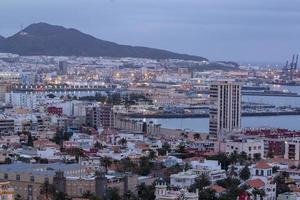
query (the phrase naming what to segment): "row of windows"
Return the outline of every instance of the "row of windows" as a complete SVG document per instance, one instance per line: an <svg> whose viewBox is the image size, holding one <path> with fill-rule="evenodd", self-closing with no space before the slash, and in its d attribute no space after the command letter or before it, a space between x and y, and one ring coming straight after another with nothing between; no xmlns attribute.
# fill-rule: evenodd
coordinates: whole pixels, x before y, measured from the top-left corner
<svg viewBox="0 0 300 200"><path fill-rule="evenodd" d="M21 177L18 173L16 176L16 180L19 181L21 180ZM30 181L33 182L35 181L35 177L34 176L30 176ZM4 175L4 179L8 180L8 175L6 172ZM49 178L47 177L45 177L44 181L47 182L49 182Z"/></svg>

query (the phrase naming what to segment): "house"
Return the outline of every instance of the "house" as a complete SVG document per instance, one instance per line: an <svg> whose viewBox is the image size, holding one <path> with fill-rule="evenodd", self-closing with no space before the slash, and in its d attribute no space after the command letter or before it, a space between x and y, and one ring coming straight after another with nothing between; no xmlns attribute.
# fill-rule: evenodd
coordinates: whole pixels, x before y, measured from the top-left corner
<svg viewBox="0 0 300 200"><path fill-rule="evenodd" d="M226 171L222 169L221 170L221 166L218 161L214 160L206 160L206 158L203 162L195 161L191 161L192 171L199 176L203 174L208 176L209 177L211 182L214 183L215 183L219 180L225 179L226 177Z"/></svg>
<svg viewBox="0 0 300 200"><path fill-rule="evenodd" d="M265 194L261 197L261 199L262 200L276 200L276 183L273 182L273 175L272 166L266 162L265 161L261 161L257 163L253 167L251 171L251 175L252 175L251 179L247 181L246 182L250 188L248 191L251 193L256 189L259 190L263 190ZM261 196L257 194L257 199Z"/></svg>
<svg viewBox="0 0 300 200"><path fill-rule="evenodd" d="M233 153L235 153L239 154L243 152L245 152L249 157L253 158L257 157L262 158L264 157L264 141L260 139L248 139L250 138L244 139L238 139L226 142L226 153L229 155Z"/></svg>
<svg viewBox="0 0 300 200"><path fill-rule="evenodd" d="M199 199L198 190L194 193L193 192L189 192L185 189L182 189L178 191L168 190L167 188L167 184L161 179L156 183L155 190L155 200L197 200Z"/></svg>
<svg viewBox="0 0 300 200"><path fill-rule="evenodd" d="M189 170L189 171L184 172L180 172L177 174L172 174L170 177L170 182L171 186L173 186L181 188L187 188L194 184L198 175L194 173L195 172Z"/></svg>

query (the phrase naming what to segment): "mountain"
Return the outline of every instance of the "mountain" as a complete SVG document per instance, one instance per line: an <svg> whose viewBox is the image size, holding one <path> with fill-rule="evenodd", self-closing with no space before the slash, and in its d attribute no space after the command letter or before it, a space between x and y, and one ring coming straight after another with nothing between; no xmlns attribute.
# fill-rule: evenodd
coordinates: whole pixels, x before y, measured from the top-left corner
<svg viewBox="0 0 300 200"><path fill-rule="evenodd" d="M132 57L141 58L164 59L169 58L173 59L192 60L199 61L208 60L202 57L176 53L164 50L136 46L122 45L112 42L101 40L72 28L67 28L60 26L52 25L45 23L37 23L31 25L14 35L5 39L0 42L0 52L13 53L21 55L38 55L61 56L82 56L95 57L99 56L116 57Z"/></svg>
<svg viewBox="0 0 300 200"><path fill-rule="evenodd" d="M4 37L0 35L0 42L4 41L6 39Z"/></svg>

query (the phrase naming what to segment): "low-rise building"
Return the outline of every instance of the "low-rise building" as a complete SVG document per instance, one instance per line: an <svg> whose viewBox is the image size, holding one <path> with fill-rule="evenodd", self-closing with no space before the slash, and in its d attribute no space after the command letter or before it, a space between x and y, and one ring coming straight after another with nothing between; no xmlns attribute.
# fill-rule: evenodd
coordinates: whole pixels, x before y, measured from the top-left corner
<svg viewBox="0 0 300 200"><path fill-rule="evenodd" d="M287 140L285 143L285 151L284 158L287 159L291 160L295 160L299 161L300 159L300 138L294 138Z"/></svg>
<svg viewBox="0 0 300 200"><path fill-rule="evenodd" d="M170 177L170 182L171 186L173 186L181 188L187 188L194 184L198 175L196 174L192 171L188 171L184 172L181 172L177 174L172 174Z"/></svg>
<svg viewBox="0 0 300 200"><path fill-rule="evenodd" d="M13 187L11 186L9 181L0 181L0 199L3 200L14 200L15 191Z"/></svg>
<svg viewBox="0 0 300 200"><path fill-rule="evenodd" d="M245 152L249 157L253 158L257 157L262 158L264 158L264 141L261 139L237 139L239 140L227 141L226 144L226 153L229 154L235 153L239 154L243 152Z"/></svg>
<svg viewBox="0 0 300 200"><path fill-rule="evenodd" d="M195 192L188 192L186 189L182 189L178 191L168 190L167 188L167 184L161 179L156 183L155 190L155 200L197 200L199 199L198 190Z"/></svg>

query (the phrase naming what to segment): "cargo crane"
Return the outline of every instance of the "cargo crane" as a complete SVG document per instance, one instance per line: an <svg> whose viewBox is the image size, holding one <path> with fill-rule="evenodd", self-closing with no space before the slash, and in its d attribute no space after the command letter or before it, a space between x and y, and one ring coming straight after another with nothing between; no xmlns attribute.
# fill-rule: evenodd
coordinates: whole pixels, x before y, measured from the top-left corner
<svg viewBox="0 0 300 200"><path fill-rule="evenodd" d="M283 73L284 77L283 78L287 81L291 83L294 80L296 72L297 72L297 68L299 55L297 54L298 55L293 55L291 63L288 62L290 61L286 61L286 63L284 67L283 68Z"/></svg>

